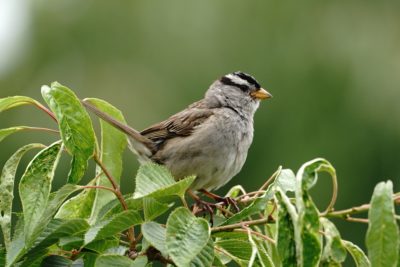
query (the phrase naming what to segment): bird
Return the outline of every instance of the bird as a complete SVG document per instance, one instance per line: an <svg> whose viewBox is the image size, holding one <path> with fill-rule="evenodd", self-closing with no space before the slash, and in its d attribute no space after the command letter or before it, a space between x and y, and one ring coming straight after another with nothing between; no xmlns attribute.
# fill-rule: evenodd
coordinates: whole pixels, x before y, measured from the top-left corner
<svg viewBox="0 0 400 267"><path fill-rule="evenodd" d="M263 89L254 77L241 71L236 71L225 75L213 82L206 92L203 99L193 103L186 108L170 117L139 132L131 127L114 119L107 114L99 110L87 101L83 101L84 105L102 119L125 133L128 137L129 147L137 156L141 164L151 161L166 166L177 181L193 175L197 176L190 188L190 190L207 192L219 189L239 173L245 163L249 148L253 140L254 126L254 115L262 100L273 97L267 90Z"/></svg>

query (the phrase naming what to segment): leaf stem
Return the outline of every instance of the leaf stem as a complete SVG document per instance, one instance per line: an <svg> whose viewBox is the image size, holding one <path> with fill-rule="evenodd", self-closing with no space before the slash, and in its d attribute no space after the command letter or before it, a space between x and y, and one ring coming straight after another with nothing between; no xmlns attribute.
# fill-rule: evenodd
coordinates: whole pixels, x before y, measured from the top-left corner
<svg viewBox="0 0 400 267"><path fill-rule="evenodd" d="M259 232L255 231L254 231L248 227L243 227L243 229L234 229L234 232L241 232L246 233L250 232L252 235L260 237L265 240L266 240L275 245L276 243L276 241L270 237L263 234Z"/></svg>
<svg viewBox="0 0 400 267"><path fill-rule="evenodd" d="M105 166L100 159L97 154L94 154L93 158L94 158L95 162L99 165L103 172L106 176L110 182L113 188L112 190L117 198L121 204L124 210L128 210L128 205L127 205L125 200L115 179L108 170ZM130 247L131 250L135 250L136 245L136 241L133 227L128 228L128 236L129 242L131 246Z"/></svg>
<svg viewBox="0 0 400 267"><path fill-rule="evenodd" d="M58 123L58 121L54 114L47 108L43 105L40 103L36 101L32 103L37 106L40 109L46 113L57 123Z"/></svg>
<svg viewBox="0 0 400 267"><path fill-rule="evenodd" d="M42 131L53 133L59 134L60 132L57 130L47 128L37 127L24 126L23 129L24 130Z"/></svg>

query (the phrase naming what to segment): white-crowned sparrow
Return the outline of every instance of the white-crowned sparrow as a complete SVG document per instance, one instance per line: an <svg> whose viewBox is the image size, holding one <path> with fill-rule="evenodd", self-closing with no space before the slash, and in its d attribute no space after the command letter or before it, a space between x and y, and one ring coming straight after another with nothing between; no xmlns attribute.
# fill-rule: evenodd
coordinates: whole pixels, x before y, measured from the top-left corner
<svg viewBox="0 0 400 267"><path fill-rule="evenodd" d="M209 190L217 189L225 184L240 171L246 159L248 150L253 140L253 116L259 106L260 100L272 97L270 93L260 87L259 83L251 76L239 71L225 75L211 84L203 99L192 104L187 108L163 121L152 126L140 132L115 120L88 103L84 101L85 106L107 122L121 130L128 135L131 149L138 157L140 162L152 161L167 166L175 178L180 179L193 174L197 177L191 187L194 190L204 189Z"/></svg>

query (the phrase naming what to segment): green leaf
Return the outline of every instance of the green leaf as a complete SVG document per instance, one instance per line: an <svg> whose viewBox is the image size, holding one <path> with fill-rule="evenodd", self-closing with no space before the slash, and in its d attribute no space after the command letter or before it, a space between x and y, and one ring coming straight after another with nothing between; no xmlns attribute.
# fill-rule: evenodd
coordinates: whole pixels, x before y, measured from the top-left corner
<svg viewBox="0 0 400 267"><path fill-rule="evenodd" d="M37 106L41 105L39 102L29 97L23 96L11 96L13 97L0 98L0 112L22 105L28 104L32 104Z"/></svg>
<svg viewBox="0 0 400 267"><path fill-rule="evenodd" d="M194 260L196 257L206 245L210 236L210 229L207 221L201 218L197 218L185 208L181 207L174 210L170 215L167 221L166 236L166 245L168 253L177 266L189 266L190 262Z"/></svg>
<svg viewBox="0 0 400 267"><path fill-rule="evenodd" d="M10 135L14 133L25 129L25 127L23 126L17 126L15 127L8 128L2 129L0 131L0 142L5 138Z"/></svg>
<svg viewBox="0 0 400 267"><path fill-rule="evenodd" d="M142 223L143 221L138 212L133 210L128 210L120 213L108 219L100 221L90 228L85 235L85 245L95 240L103 239L112 236L128 229L130 226Z"/></svg>
<svg viewBox="0 0 400 267"><path fill-rule="evenodd" d="M145 197L143 198L143 202L144 216L146 221L151 221L153 220L167 211L171 206L172 205L165 204L160 202L153 198L149 197Z"/></svg>
<svg viewBox="0 0 400 267"><path fill-rule="evenodd" d="M371 205L368 216L369 220L369 225L366 238L366 243L368 250L368 255L371 262L372 266L396 266L398 259L400 237L399 229L396 222L395 215L393 198L393 186L391 181L378 183L375 189L371 201Z"/></svg>
<svg viewBox="0 0 400 267"><path fill-rule="evenodd" d="M91 214L95 196L97 190L91 189L84 189L82 192L64 202L55 216L56 218L63 219L73 219L78 218L89 219ZM93 180L87 185L93 185L95 181Z"/></svg>
<svg viewBox="0 0 400 267"><path fill-rule="evenodd" d="M343 243L348 252L350 253L357 267L370 267L371 265L368 258L367 257L363 251L357 246L351 242L350 241L342 240Z"/></svg>
<svg viewBox="0 0 400 267"><path fill-rule="evenodd" d="M84 174L87 167L87 160L93 156L95 148L95 136L92 124L89 116L74 93L69 89L56 82L53 82L50 87L46 86L42 86L42 96L49 106L55 115L58 121L62 140L67 150L72 156L71 170L68 178L68 182L73 183L77 183Z"/></svg>
<svg viewBox="0 0 400 267"><path fill-rule="evenodd" d="M2 246L0 246L0 266L5 266L6 264L6 251L4 247Z"/></svg>
<svg viewBox="0 0 400 267"><path fill-rule="evenodd" d="M295 236L297 252L298 264L300 266L317 266L320 260L322 249L322 239L320 233L319 211L313 202L308 192L309 189L314 186L318 178L318 172L328 172L332 177L336 177L335 169L333 167L326 159L317 158L302 165L296 175L296 206L298 210L298 220L297 225L295 228Z"/></svg>
<svg viewBox="0 0 400 267"><path fill-rule="evenodd" d="M24 233L24 219L22 215L21 215L18 220L15 229L12 240L10 244L8 251L7 249L6 262L6 267L12 266L22 257L26 250L25 248Z"/></svg>
<svg viewBox="0 0 400 267"><path fill-rule="evenodd" d="M174 178L167 168L164 166L149 162L140 166L138 173L136 177L136 183L135 192L133 195L134 198L139 198L147 196L157 198L159 197L176 195L182 198L189 187L193 182L195 178L194 176L183 179L177 182L174 179Z"/></svg>
<svg viewBox="0 0 400 267"><path fill-rule="evenodd" d="M42 265L42 267L69 267L73 265L73 261L64 257L56 255L51 255L43 260Z"/></svg>
<svg viewBox="0 0 400 267"><path fill-rule="evenodd" d="M28 247L33 242L34 238L33 234L38 225L42 224L41 218L46 210L46 207L49 199L54 172L57 165L61 149L61 142L57 142L39 152L29 164L21 179L19 186L20 196L24 213L25 235L25 241Z"/></svg>
<svg viewBox="0 0 400 267"><path fill-rule="evenodd" d="M278 189L276 196L278 207L277 233L277 246L279 255L282 262L282 266L297 266L296 259L296 253L295 230L295 226L297 223L297 215L294 207L288 198L281 189Z"/></svg>
<svg viewBox="0 0 400 267"><path fill-rule="evenodd" d="M233 260L241 266L248 266L248 263L252 254L252 248L248 241L249 240L235 239L225 239L223 240L219 240L215 242L215 246L220 250L224 251L223 255L227 256Z"/></svg>
<svg viewBox="0 0 400 267"><path fill-rule="evenodd" d="M206 267L211 266L214 260L214 246L212 238L209 238L209 239L206 245L200 252L192 261L190 264L191 267Z"/></svg>
<svg viewBox="0 0 400 267"><path fill-rule="evenodd" d="M322 217L320 220L324 230L324 235L326 242L323 253L322 258L325 261L329 263L334 263L339 264L345 261L347 254L346 250L343 243L339 232L333 223L327 219Z"/></svg>
<svg viewBox="0 0 400 267"><path fill-rule="evenodd" d="M257 198L249 205L223 222L222 226L225 225L237 223L245 219L250 216L264 211L268 202L273 196L278 187L281 188L285 192L290 191L294 191L295 183L295 177L292 171L288 169L284 169L279 171L279 175L275 180L268 188L265 193Z"/></svg>
<svg viewBox="0 0 400 267"><path fill-rule="evenodd" d="M155 222L146 222L141 227L144 238L149 242L151 246L155 247L158 250L165 256L167 255L166 244L166 229L162 226L159 224Z"/></svg>
<svg viewBox="0 0 400 267"><path fill-rule="evenodd" d="M140 198L146 196L154 197L155 198L159 197L175 195L183 198L186 191L192 183L196 177L188 177L177 182L174 179L172 175L166 167L153 163L149 162L140 166L138 173L136 177L136 185L135 189L134 198Z"/></svg>
<svg viewBox="0 0 400 267"><path fill-rule="evenodd" d="M106 122L100 119L101 133L101 153L100 158L103 163L116 181L119 184L122 171L122 155L127 145L127 137L120 131ZM105 101L100 99L91 98L84 100L95 106L103 112L109 115L118 121L127 124L121 111ZM115 199L115 195L109 191L97 189L92 211L91 220L92 222L96 218L101 208L112 199ZM112 186L106 175L102 174L97 181L97 185L110 187ZM96 173L98 174L102 172L101 168L97 166Z"/></svg>
<svg viewBox="0 0 400 267"><path fill-rule="evenodd" d="M119 247L119 238L117 238L115 236L105 239L94 241L90 243L85 246L85 249L92 251L93 251L99 254L103 254L110 249ZM106 253L109 254L118 254L116 253Z"/></svg>
<svg viewBox="0 0 400 267"><path fill-rule="evenodd" d="M267 190L268 191L272 189L274 190L272 191L276 191L276 188L281 188L283 192L294 192L296 187L296 178L294 172L290 169L283 169L279 172L278 176Z"/></svg>
<svg viewBox="0 0 400 267"><path fill-rule="evenodd" d="M84 232L88 229L89 226L85 219L77 219L67 220L53 219L47 226L37 239L36 239L32 249L28 252L29 254L36 253L38 250L49 247L59 241L60 238L65 237L70 237L82 234Z"/></svg>
<svg viewBox="0 0 400 267"><path fill-rule="evenodd" d="M124 210L120 203L118 199L114 199L107 203L100 211L96 219L96 221L98 221L104 218L104 219L109 218L123 211ZM129 194L124 196L124 198L129 210L134 210L138 211L143 209L143 202L141 198L139 199L134 199L132 198L132 194Z"/></svg>
<svg viewBox="0 0 400 267"><path fill-rule="evenodd" d="M45 147L41 144L28 144L19 149L8 159L3 168L0 179L0 223L5 245L8 250L10 241L11 231L11 221L12 203L14 196L13 192L14 186L14 182L17 168L22 157L26 152L32 149L37 148L41 148Z"/></svg>
<svg viewBox="0 0 400 267"><path fill-rule="evenodd" d="M136 267L143 266L143 258L136 262L132 260L125 256L115 255L102 255L97 258L95 265L97 267L108 267L112 266L125 267Z"/></svg>

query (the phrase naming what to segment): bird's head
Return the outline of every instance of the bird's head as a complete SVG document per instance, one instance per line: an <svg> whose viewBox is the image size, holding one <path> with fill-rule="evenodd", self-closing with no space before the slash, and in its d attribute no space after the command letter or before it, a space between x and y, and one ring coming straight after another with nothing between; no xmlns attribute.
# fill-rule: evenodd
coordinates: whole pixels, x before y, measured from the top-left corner
<svg viewBox="0 0 400 267"><path fill-rule="evenodd" d="M232 108L244 114L253 115L258 107L261 100L267 99L273 97L270 93L263 89L254 77L241 71L235 71L237 72L230 73L223 76L212 84L206 93L205 97L211 101L218 101L219 104Z"/></svg>

